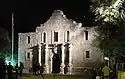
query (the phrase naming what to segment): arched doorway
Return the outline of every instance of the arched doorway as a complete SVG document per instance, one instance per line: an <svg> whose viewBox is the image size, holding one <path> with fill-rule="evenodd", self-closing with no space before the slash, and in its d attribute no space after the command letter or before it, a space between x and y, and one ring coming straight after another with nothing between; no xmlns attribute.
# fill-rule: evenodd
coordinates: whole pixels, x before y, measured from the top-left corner
<svg viewBox="0 0 125 79"><path fill-rule="evenodd" d="M52 58L52 73L59 73L60 71L60 64L59 55L55 53L54 54Z"/></svg>

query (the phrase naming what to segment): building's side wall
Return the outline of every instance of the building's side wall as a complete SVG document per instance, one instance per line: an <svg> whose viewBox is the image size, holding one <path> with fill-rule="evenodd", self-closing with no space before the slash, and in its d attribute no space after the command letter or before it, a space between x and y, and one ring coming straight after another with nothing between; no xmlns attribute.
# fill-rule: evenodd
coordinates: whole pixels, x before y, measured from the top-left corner
<svg viewBox="0 0 125 79"><path fill-rule="evenodd" d="M84 68L88 68L97 67L103 62L103 57L102 53L96 50L97 49L93 47L92 44L93 39L95 39L94 35L97 33L94 31L94 28L89 28L87 29L81 30L81 34L77 35L74 39L72 39L73 48L72 49L72 61L73 67L72 71L74 72L71 72L76 74L78 73L82 73L84 70ZM84 31L88 31L88 40L85 40L85 35ZM86 51L89 51L90 53L90 58L87 59L86 56Z"/></svg>
<svg viewBox="0 0 125 79"><path fill-rule="evenodd" d="M36 35L38 33L19 33L18 36L19 37L18 40L19 40L18 43L18 64L19 62L23 62L23 63L25 67L25 68L33 66L32 65L32 48L30 47L33 47L38 44L38 42L36 38L37 38ZM27 58L27 53L30 52L30 59ZM30 36L30 42L28 45L28 36ZM26 72L25 70L24 72ZM30 50L30 48L31 48L31 49Z"/></svg>
<svg viewBox="0 0 125 79"><path fill-rule="evenodd" d="M25 43L24 34L23 33L19 33L18 36L18 62L25 62L25 47L26 47L24 43Z"/></svg>

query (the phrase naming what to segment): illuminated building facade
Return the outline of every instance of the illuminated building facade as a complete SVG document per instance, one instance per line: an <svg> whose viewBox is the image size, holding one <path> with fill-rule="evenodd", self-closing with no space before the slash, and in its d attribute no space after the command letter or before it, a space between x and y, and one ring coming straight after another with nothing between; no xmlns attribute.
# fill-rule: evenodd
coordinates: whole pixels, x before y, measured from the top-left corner
<svg viewBox="0 0 125 79"><path fill-rule="evenodd" d="M37 27L35 32L24 33L20 33L18 34L19 38L18 45L18 61L21 62L19 61L23 62L25 67L24 72L26 73L31 66L32 68L32 63L36 63L35 62L39 63L44 66L44 73L48 74L55 73L64 74L65 66L67 66L68 70L67 74L79 74L83 73L84 68L90 68L94 66L99 66L103 61L103 55L93 47L92 46L92 41L95 37L93 35L97 33L94 31L94 27L88 28L90 27L82 27L82 23L78 23L72 20L66 18L66 17L61 10L55 10L49 20L43 24Z"/></svg>

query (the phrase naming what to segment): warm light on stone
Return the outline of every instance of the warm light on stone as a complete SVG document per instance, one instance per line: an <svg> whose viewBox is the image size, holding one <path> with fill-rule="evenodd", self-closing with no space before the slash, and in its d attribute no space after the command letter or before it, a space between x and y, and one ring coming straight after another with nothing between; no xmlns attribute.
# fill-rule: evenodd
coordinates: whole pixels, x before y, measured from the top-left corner
<svg viewBox="0 0 125 79"><path fill-rule="evenodd" d="M45 52L46 50L45 55L45 72L48 73L49 73L48 60L48 52L49 54L48 50L48 46L47 44L45 50L46 48Z"/></svg>
<svg viewBox="0 0 125 79"><path fill-rule="evenodd" d="M39 44L39 63L41 67L41 44Z"/></svg>
<svg viewBox="0 0 125 79"><path fill-rule="evenodd" d="M44 73L49 74L51 74L54 69L53 68L53 59L54 53L58 54L58 57L59 55L61 61L60 64L60 74L64 74L64 69L66 65L65 62L65 59L67 56L69 61L66 61L68 64L68 70L67 74L71 74L69 75L76 74L82 74L85 67L86 68L90 68L94 66L98 66L97 67L104 61L100 60L103 58L102 54L93 47L91 46L93 38L94 40L95 38L95 36L94 36L96 33L94 29L94 27L82 27L82 23L77 23L77 22L66 18L66 16L62 11L58 10L56 12L56 9L48 21L43 24L39 25L41 26L36 27L36 32L23 33L19 33L18 51L18 55L19 63L21 60L24 64L25 67L27 65L24 63L30 61L24 58L28 57L24 55L28 52L33 52L33 47L38 45L38 53L39 53L38 57L38 62L43 65L44 65ZM44 58L44 56L41 56L42 53L43 55L43 50L45 49L45 62L44 64L40 62L42 61L41 58ZM90 58L86 58L86 51L89 51L90 53ZM88 40L85 39L86 37L85 31L88 31ZM28 45L27 41L27 37L30 36L30 42ZM55 36L54 32L56 32L59 34L55 37ZM59 40L55 42L54 38L59 38L57 39ZM44 32L46 35L45 40L44 37ZM67 35L67 31L69 31L69 35ZM44 47L45 44L45 48L44 48L41 48L42 45ZM69 38L69 41L66 40ZM69 52L68 53L67 51L69 50ZM69 58L68 55L66 54L69 54ZM46 42L43 41L47 40L46 41ZM95 65L92 64L95 63ZM32 61L31 59L30 62ZM97 61L98 63L95 62ZM70 46L67 46L68 45ZM93 65L90 65L91 64Z"/></svg>

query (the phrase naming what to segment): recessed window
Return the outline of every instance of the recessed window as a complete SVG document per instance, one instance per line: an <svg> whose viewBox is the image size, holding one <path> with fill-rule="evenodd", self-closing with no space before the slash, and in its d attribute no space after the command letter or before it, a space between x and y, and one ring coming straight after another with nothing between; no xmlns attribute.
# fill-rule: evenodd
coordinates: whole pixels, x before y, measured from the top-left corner
<svg viewBox="0 0 125 79"><path fill-rule="evenodd" d="M27 58L30 59L30 52L27 53Z"/></svg>
<svg viewBox="0 0 125 79"><path fill-rule="evenodd" d="M42 40L42 32L41 34L41 42Z"/></svg>
<svg viewBox="0 0 125 79"><path fill-rule="evenodd" d="M88 40L88 31L85 31L85 40Z"/></svg>
<svg viewBox="0 0 125 79"><path fill-rule="evenodd" d="M30 36L26 37L28 38L28 45L30 42Z"/></svg>
<svg viewBox="0 0 125 79"><path fill-rule="evenodd" d="M69 31L67 31L67 42L69 42Z"/></svg>
<svg viewBox="0 0 125 79"><path fill-rule="evenodd" d="M86 58L90 58L90 52L88 51L86 51Z"/></svg>
<svg viewBox="0 0 125 79"><path fill-rule="evenodd" d="M58 32L54 32L54 42L58 42Z"/></svg>
<svg viewBox="0 0 125 79"><path fill-rule="evenodd" d="M43 41L45 44L46 40L46 33L44 33L44 41Z"/></svg>

